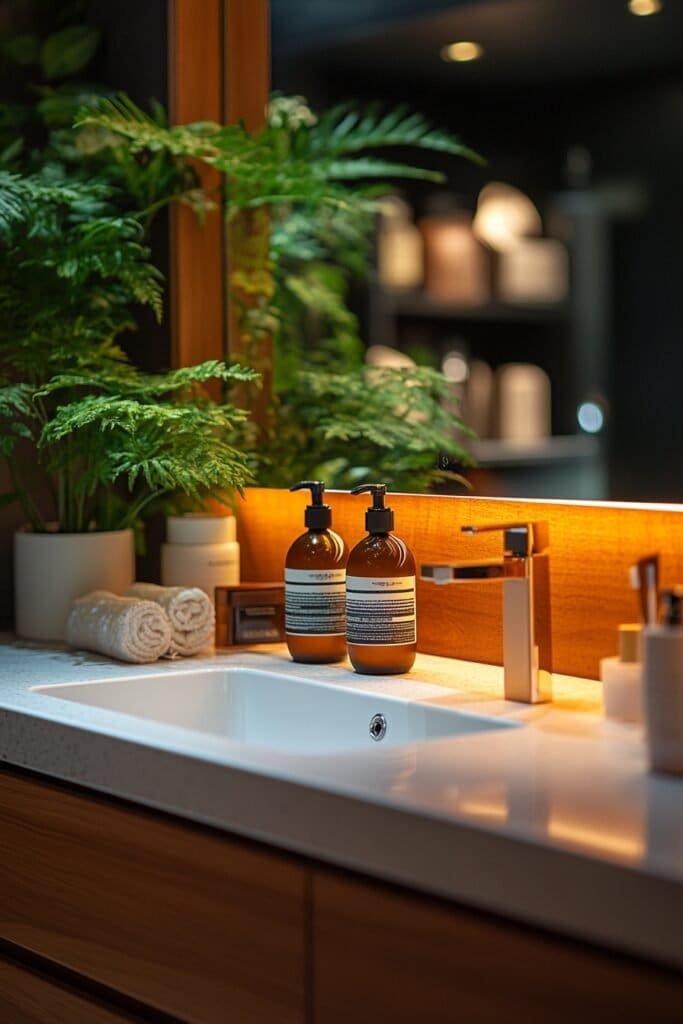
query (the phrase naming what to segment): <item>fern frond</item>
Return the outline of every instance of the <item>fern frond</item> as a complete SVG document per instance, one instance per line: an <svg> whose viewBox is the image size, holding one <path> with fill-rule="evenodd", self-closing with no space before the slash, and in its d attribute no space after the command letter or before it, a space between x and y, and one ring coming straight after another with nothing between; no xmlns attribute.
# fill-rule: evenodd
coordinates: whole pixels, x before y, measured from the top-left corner
<svg viewBox="0 0 683 1024"><path fill-rule="evenodd" d="M13 419L18 416L23 417L32 417L35 412L32 401L34 393L34 389L26 383L15 383L0 386L0 416L9 419Z"/></svg>
<svg viewBox="0 0 683 1024"><path fill-rule="evenodd" d="M106 184L98 182L88 183L71 183L51 182L38 175L24 176L0 170L0 236L7 236L18 228L25 227L30 233L39 213L47 207L74 207L89 201L99 204L111 194L111 190Z"/></svg>
<svg viewBox="0 0 683 1024"><path fill-rule="evenodd" d="M180 435L189 433L197 439L214 429L231 430L244 420L245 413L229 404L219 405L214 403L198 404L187 402L183 403L143 402L130 398L122 398L115 395L90 395L60 406L42 431L39 446L45 447L96 424L100 431L120 431L131 434L148 427L170 431Z"/></svg>
<svg viewBox="0 0 683 1024"><path fill-rule="evenodd" d="M225 142L226 135L243 136L245 132L237 126L233 133L217 124L210 122L200 122L184 126L168 128L157 119L148 115L124 93L119 93L116 98L104 98L95 104L84 107L76 117L75 127L96 126L127 139L133 152L144 150L156 151L164 149L176 156L205 158L217 155L219 151L211 140L219 133Z"/></svg>
<svg viewBox="0 0 683 1024"><path fill-rule="evenodd" d="M112 483L124 476L130 492L142 481L151 493L168 492L179 490L196 501L201 499L202 493L222 488L242 489L253 478L244 453L215 437L176 440L172 445L163 434L154 439L145 438L139 446L136 437L128 435L117 450L110 452L108 458L108 477Z"/></svg>
<svg viewBox="0 0 683 1024"><path fill-rule="evenodd" d="M26 214L25 204L26 200L25 193L18 185L21 180L17 175L13 175L6 172L0 171L0 232L5 234L16 225L24 221Z"/></svg>
<svg viewBox="0 0 683 1024"><path fill-rule="evenodd" d="M321 156L334 157L387 146L407 146L459 156L481 163L483 159L462 143L457 137L434 128L422 115L410 111L405 107L400 107L386 113L381 113L371 110L364 115L346 107L334 109L320 119L310 132L310 146L312 154Z"/></svg>
<svg viewBox="0 0 683 1024"><path fill-rule="evenodd" d="M349 373L335 373L313 370L300 373L289 393L283 396L280 425L264 455L270 482L281 482L280 467L310 473L325 471L335 486L348 487L378 472L393 485L410 490L422 490L438 477L437 457L441 450L458 457L464 466L473 463L456 434L468 433L459 418L444 410L443 403L446 396L452 401L448 383L440 373L424 367L406 369L368 368ZM305 442L293 468L288 465L288 450L296 436ZM292 423L290 432L282 427Z"/></svg>
<svg viewBox="0 0 683 1024"><path fill-rule="evenodd" d="M244 367L239 364L229 364L216 360L209 360L194 366L180 368L162 376L151 377L152 385L151 394L159 394L189 388L196 383L203 383L212 379L218 380L228 384L237 383L251 383L260 379L260 374L250 368Z"/></svg>
<svg viewBox="0 0 683 1024"><path fill-rule="evenodd" d="M327 176L332 180L352 180L374 178L390 179L395 178L414 179L442 183L446 180L442 173L419 167L368 157L359 157L355 159L336 159L330 162L326 168Z"/></svg>
<svg viewBox="0 0 683 1024"><path fill-rule="evenodd" d="M13 453L16 443L21 439L32 440L33 432L26 422L36 419L35 409L33 405L33 389L28 385L21 383L0 386L0 454L8 457Z"/></svg>
<svg viewBox="0 0 683 1024"><path fill-rule="evenodd" d="M218 360L210 360L194 366L177 369L165 374L142 374L127 364L114 365L88 372L63 373L55 376L43 385L35 397L42 398L60 391L85 388L95 392L101 391L106 396L139 401L150 401L180 391L191 391L195 385L214 379L227 383L252 382L259 380L259 373L238 364L229 365Z"/></svg>
<svg viewBox="0 0 683 1024"><path fill-rule="evenodd" d="M84 286L93 277L118 280L129 290L132 299L152 308L159 321L162 315L162 275L149 261L149 250L139 242L141 230L138 221L131 217L111 217L94 219L65 230L61 236L52 240L34 257L22 261L22 268L49 269L75 286Z"/></svg>

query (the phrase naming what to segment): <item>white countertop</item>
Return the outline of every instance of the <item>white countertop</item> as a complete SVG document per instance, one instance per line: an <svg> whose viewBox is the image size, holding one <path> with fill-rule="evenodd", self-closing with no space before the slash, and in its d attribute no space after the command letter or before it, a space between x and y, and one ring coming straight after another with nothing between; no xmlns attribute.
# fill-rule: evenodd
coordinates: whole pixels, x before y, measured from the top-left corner
<svg viewBox="0 0 683 1024"><path fill-rule="evenodd" d="M598 683L555 675L553 704L533 707L503 701L501 668L420 655L409 677L358 676L347 666L294 666L281 646L209 655L147 666L124 665L97 657L7 640L0 648L0 757L2 761L221 828L315 858L563 933L683 967L683 781L647 773L641 729L602 721ZM245 665L402 698L454 706L523 720L526 726L398 747L324 756L278 753L33 692L35 686L119 678L149 673L185 671L198 666Z"/></svg>

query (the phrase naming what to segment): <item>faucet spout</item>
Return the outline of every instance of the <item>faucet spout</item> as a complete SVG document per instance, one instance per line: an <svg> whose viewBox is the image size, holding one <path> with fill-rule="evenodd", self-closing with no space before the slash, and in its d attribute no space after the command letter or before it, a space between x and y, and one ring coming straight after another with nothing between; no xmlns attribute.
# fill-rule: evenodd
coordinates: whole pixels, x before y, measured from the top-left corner
<svg viewBox="0 0 683 1024"><path fill-rule="evenodd" d="M544 523L511 523L491 526L466 526L461 530L471 536L482 532L498 531L504 534L503 559L421 566L421 578L439 584L476 582L502 580L504 671L505 698L530 704L551 700L552 665L548 555L545 551L547 540L547 529Z"/></svg>
<svg viewBox="0 0 683 1024"><path fill-rule="evenodd" d="M504 562L500 560L488 560L480 562L467 562L438 565L422 565L420 571L421 579L430 581L437 584L446 584L478 580L496 580L502 578L505 569Z"/></svg>

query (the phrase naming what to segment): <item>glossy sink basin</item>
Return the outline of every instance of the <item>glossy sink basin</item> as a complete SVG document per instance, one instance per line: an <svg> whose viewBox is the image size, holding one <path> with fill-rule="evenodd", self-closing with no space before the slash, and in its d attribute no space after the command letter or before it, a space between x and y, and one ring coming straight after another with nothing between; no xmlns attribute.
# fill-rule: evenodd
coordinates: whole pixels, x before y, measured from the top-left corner
<svg viewBox="0 0 683 1024"><path fill-rule="evenodd" d="M246 667L228 667L145 675L100 682L55 685L34 688L35 693L196 731L254 746L290 753L319 755L363 749L392 747L440 738L461 736L492 729L515 727L518 723L457 709L436 706Z"/></svg>

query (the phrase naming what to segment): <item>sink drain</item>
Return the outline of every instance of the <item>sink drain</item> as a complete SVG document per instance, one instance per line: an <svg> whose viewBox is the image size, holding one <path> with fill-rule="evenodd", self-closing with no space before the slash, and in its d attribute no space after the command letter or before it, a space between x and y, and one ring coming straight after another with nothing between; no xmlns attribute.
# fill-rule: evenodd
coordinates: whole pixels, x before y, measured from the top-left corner
<svg viewBox="0 0 683 1024"><path fill-rule="evenodd" d="M382 714L376 714L370 719L369 728L370 735L374 741L378 741L382 740L386 733L387 727L387 722L385 716Z"/></svg>

